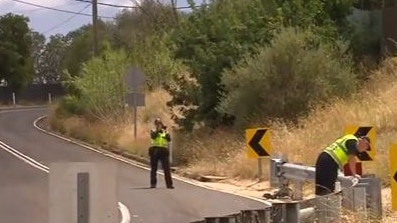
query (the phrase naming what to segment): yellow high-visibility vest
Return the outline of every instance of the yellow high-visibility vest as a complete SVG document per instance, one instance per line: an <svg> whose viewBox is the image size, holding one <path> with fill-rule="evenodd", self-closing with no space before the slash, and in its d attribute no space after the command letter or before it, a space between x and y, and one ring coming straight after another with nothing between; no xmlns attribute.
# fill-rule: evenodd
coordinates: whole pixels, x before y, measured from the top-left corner
<svg viewBox="0 0 397 223"><path fill-rule="evenodd" d="M158 134L156 138L151 140L152 142L151 141L152 146L161 147L167 148L168 146L168 140L165 138L167 134L167 132L163 131Z"/></svg>
<svg viewBox="0 0 397 223"><path fill-rule="evenodd" d="M348 150L346 146L346 141L351 139L358 140L358 138L352 134L348 134L350 135L346 135L338 139L324 150L327 153L337 162L341 169L347 162L348 164Z"/></svg>

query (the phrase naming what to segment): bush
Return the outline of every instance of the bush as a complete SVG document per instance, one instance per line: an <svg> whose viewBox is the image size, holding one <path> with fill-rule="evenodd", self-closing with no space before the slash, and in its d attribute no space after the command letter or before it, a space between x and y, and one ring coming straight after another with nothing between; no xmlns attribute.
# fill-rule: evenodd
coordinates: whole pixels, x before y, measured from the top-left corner
<svg viewBox="0 0 397 223"><path fill-rule="evenodd" d="M238 125L247 123L252 118L281 118L294 119L308 111L311 103L324 102L331 97L342 97L350 94L355 89L356 81L356 76L353 72L351 59L344 51L344 43L334 47L323 42L309 30L302 31L291 28L285 28L272 42L269 47L262 48L257 56L247 58L223 74L222 81L227 93L224 94L218 110L235 116Z"/></svg>
<svg viewBox="0 0 397 223"><path fill-rule="evenodd" d="M63 109L74 114L79 114L82 112L92 118L104 121L118 116L124 109L125 97L127 92L127 88L124 82L124 77L128 63L128 58L123 51L115 51L108 49L101 56L92 59L83 65L82 74L76 77L69 77L68 84L70 88L75 90L69 97L65 98L61 105Z"/></svg>
<svg viewBox="0 0 397 223"><path fill-rule="evenodd" d="M171 41L169 36L166 35L159 37L152 36L141 40L136 40L134 50L130 52L130 55L132 63L140 67L144 72L147 79L146 83L150 90L158 88L165 87L169 86L174 78L180 73L188 69L178 60L174 60L171 56L171 51L168 47L167 44Z"/></svg>
<svg viewBox="0 0 397 223"><path fill-rule="evenodd" d="M63 115L67 117L73 114L80 115L84 113L84 105L79 101L78 97L70 95L66 95L60 102L60 104L58 108L57 106L56 113L56 114L61 115Z"/></svg>

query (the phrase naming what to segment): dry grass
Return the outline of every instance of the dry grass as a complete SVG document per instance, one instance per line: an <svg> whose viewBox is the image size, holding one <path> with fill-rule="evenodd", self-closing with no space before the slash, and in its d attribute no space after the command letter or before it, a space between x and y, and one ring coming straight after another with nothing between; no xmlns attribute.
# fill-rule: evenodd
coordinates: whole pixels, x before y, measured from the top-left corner
<svg viewBox="0 0 397 223"><path fill-rule="evenodd" d="M123 152L143 157L147 157L147 149L150 143L149 136L149 132L152 127L152 119L159 117L166 123L171 123L168 114L165 102L169 99L169 95L162 90L151 93L147 94L145 102L146 106L137 108L137 127L136 138L135 140L134 123L134 113L133 108L129 108L121 118L119 116L117 119L106 122L93 122L81 117L74 116L65 118L54 114L56 107L52 109L53 113L50 117L51 126L62 133L98 146L118 152Z"/></svg>
<svg viewBox="0 0 397 223"><path fill-rule="evenodd" d="M346 125L371 125L375 127L377 132L377 139L374 143L377 150L377 161L364 164L365 172L374 173L386 180L388 175L388 151L389 145L397 136L397 108L396 104L397 88L396 60L390 60L375 73L363 91L347 100L336 100L331 104L314 109L308 117L300 121L299 127L289 125L282 122L275 122L268 126L257 125L256 127L267 127L271 129L271 143L273 153L280 153L288 156L289 161L313 165L317 154L327 145L342 134ZM219 130L215 132L210 132L204 129L195 132L191 135L182 135L174 131L173 136L174 140L173 145L176 162L183 165L180 171L190 173L194 175L219 175L245 179L252 179L257 177L257 161L246 157L245 139L243 135L234 133L228 130ZM137 139L134 139L134 127L132 111L126 113L125 117L121 118L117 123L91 123L77 117L73 117L63 120L52 121L64 133L99 144L113 146L140 156L146 156L146 152L149 145L149 131L152 126L152 120L157 117L162 118L167 124L171 124L170 113L165 104L171 97L163 90L159 90L146 95L146 107L138 107ZM264 163L264 170L268 167ZM174 126L170 126L171 132Z"/></svg>
<svg viewBox="0 0 397 223"><path fill-rule="evenodd" d="M337 137L342 134L346 125L370 125L376 128L377 138L373 145L377 150L376 161L364 163L364 173L373 173L387 182L389 173L389 145L397 140L397 59L387 61L371 78L369 82L360 93L346 100L334 100L331 104L313 109L308 118L302 119L297 127L281 122L275 122L268 126L263 126L259 123L256 127L267 127L271 129L271 143L273 153L279 153L288 156L289 161L313 165L318 153ZM247 158L244 136L228 130L219 130L215 132L210 132L202 129L190 135L180 134L174 130L173 135L173 145L176 163L181 164L179 171L181 174L188 173L192 176L207 175L219 175L244 180L257 178L257 160ZM162 89L146 95L146 106L138 108L137 139L134 139L134 133L133 112L129 112L119 121L115 123L92 123L78 117L72 117L64 119L51 115L51 124L64 133L86 141L107 147L114 147L126 152L146 157L149 140L149 131L152 127L152 120L157 117L162 118L167 124L171 123L169 111L165 104L169 100L169 96ZM390 212L390 203L385 204L385 217L383 222L396 222L397 216ZM364 222L355 215L349 215L348 221ZM263 162L264 177L267 177L268 162ZM170 126L171 132L174 127Z"/></svg>
<svg viewBox="0 0 397 223"><path fill-rule="evenodd" d="M388 173L388 152L389 146L397 137L397 107L396 103L397 95L397 63L393 61L389 61L385 66L372 76L368 86L365 86L362 92L347 100L336 100L331 104L325 107L314 109L311 113L308 118L301 120L299 127L293 126L291 127L284 123L274 123L270 126L268 126L271 130L271 144L273 150L288 156L290 161L313 165L317 155L320 151L337 137L342 134L346 125L370 125L375 127L377 134L377 139L374 144L377 150L377 154L376 161L364 164L364 171L368 173L374 173L386 180ZM240 167L235 165L231 168L239 168L246 169L246 167Z"/></svg>
<svg viewBox="0 0 397 223"><path fill-rule="evenodd" d="M258 125L255 127L269 127L271 131L271 142L273 153L280 153L287 156L290 161L313 166L318 153L333 140L342 134L346 125L370 125L375 127L377 134L377 140L373 143L377 150L376 162L364 163L364 172L369 173L374 173L386 180L388 175L388 151L389 145L397 136L397 108L396 104L397 94L397 77L393 68L397 65L393 62L389 62L378 72L374 74L369 84L358 94L347 100L334 100L332 104L313 110L309 117L301 120L299 127L293 126L280 122L275 122L269 126ZM257 167L257 162L246 158L244 136L213 134L208 134L204 136L194 135L194 142L184 146L200 153L200 158L188 167L188 171L217 174L233 177L249 178L256 177ZM225 163L221 157L213 155L226 150L239 152L231 154Z"/></svg>

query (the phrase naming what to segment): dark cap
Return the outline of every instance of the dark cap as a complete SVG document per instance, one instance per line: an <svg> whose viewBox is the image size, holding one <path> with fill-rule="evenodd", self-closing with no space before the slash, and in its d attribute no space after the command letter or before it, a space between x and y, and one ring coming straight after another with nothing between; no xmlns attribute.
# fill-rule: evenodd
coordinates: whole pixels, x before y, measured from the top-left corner
<svg viewBox="0 0 397 223"><path fill-rule="evenodd" d="M160 118L156 118L154 122L155 125L162 124L162 122Z"/></svg>

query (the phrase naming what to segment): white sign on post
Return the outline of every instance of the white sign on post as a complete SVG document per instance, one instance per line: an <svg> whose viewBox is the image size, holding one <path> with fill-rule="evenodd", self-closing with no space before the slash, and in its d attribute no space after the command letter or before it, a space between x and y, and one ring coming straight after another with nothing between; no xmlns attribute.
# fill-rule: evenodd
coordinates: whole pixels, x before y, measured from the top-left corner
<svg viewBox="0 0 397 223"><path fill-rule="evenodd" d="M115 164L107 163L92 163L78 162L76 163L53 163L50 165L49 178L49 223L119 223L119 215L118 208L116 175L117 169Z"/></svg>

